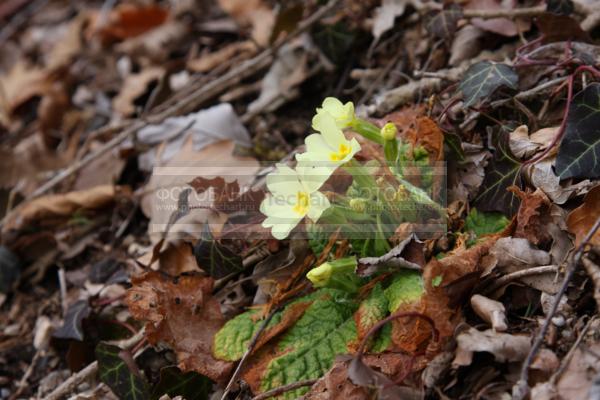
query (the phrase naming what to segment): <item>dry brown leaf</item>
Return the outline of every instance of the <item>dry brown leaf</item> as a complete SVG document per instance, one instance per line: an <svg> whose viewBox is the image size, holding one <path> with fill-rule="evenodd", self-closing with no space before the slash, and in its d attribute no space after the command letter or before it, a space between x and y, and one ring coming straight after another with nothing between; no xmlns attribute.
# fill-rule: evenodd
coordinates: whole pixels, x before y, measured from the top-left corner
<svg viewBox="0 0 600 400"><path fill-rule="evenodd" d="M263 46L268 44L275 21L275 14L263 0L219 0L218 2L221 8L230 15L241 27L252 26L252 37L256 43Z"/></svg>
<svg viewBox="0 0 600 400"><path fill-rule="evenodd" d="M175 157L164 165L158 165L170 168L172 172L165 174L153 174L146 188L148 194L142 200L141 207L145 214L150 217L149 232L153 241L159 240L173 210L168 207L161 207L161 204L169 206L176 204L176 198L169 202L163 203L157 200L157 191L176 189L184 186L196 176L200 175L206 178L222 176L237 177L240 186L248 185L254 177L255 173L258 169L258 162L252 157L237 156L233 155L235 144L231 141L222 141L208 145L199 151L195 151L192 138L189 138ZM208 221L212 232L216 235L220 233L222 226L227 219L226 214L218 214L206 209L197 209L180 219L170 230L169 239L184 236L195 238L199 237L200 229L204 223ZM201 196L189 196L190 206L207 206L206 199Z"/></svg>
<svg viewBox="0 0 600 400"><path fill-rule="evenodd" d="M530 338L528 335L520 336L496 332L492 330L480 331L471 327L466 331L459 334L456 339L458 346L453 364L455 366L466 366L471 364L474 352L487 352L493 354L495 358L498 362L506 362L521 361L526 358L531 347Z"/></svg>
<svg viewBox="0 0 600 400"><path fill-rule="evenodd" d="M587 195L585 196L583 204L571 212L567 217L567 226L569 231L575 235L575 245L577 246L581 244L586 235L600 216L600 184L591 189ZM600 246L600 230L594 234L590 240L590 243L596 246Z"/></svg>
<svg viewBox="0 0 600 400"><path fill-rule="evenodd" d="M515 186L508 189L520 198L521 202L516 219L516 227L514 233L514 237L527 239L531 243L537 246L543 246L552 240L550 233L545 227L553 221L550 212L551 205L545 194L539 190L533 193L525 193Z"/></svg>
<svg viewBox="0 0 600 400"><path fill-rule="evenodd" d="M161 62L167 59L173 47L183 40L189 30L187 25L182 22L174 20L170 20L156 28L135 37L127 39L116 46L116 50L134 57L146 57L156 62Z"/></svg>
<svg viewBox="0 0 600 400"><path fill-rule="evenodd" d="M157 5L149 5L149 6L129 4L120 4L112 10L108 17L108 21L102 21L103 16L100 12L93 16L89 31L93 34L98 33L103 43L108 43L133 37L140 35L163 24L167 19L169 14L167 10Z"/></svg>
<svg viewBox="0 0 600 400"><path fill-rule="evenodd" d="M597 397L592 395L591 390L594 380L600 372L600 366L597 354L600 354L600 343L592 343L585 349L581 348L577 348L574 352L571 359L556 386L559 396L563 399L597 399Z"/></svg>
<svg viewBox="0 0 600 400"><path fill-rule="evenodd" d="M305 400L368 400L370 397L367 389L352 383L348 378L348 368L345 362L336 362L330 370L312 386L310 391L300 399Z"/></svg>
<svg viewBox="0 0 600 400"><path fill-rule="evenodd" d="M425 292L419 302L403 307L398 311L411 312L418 312L427 316L433 320L440 336L440 340L444 341L453 335L455 327L461 318L461 314L456 308L451 306L453 300L449 294L448 285L458 281L463 278L479 272L482 265L480 261L488 252L498 237L491 237L487 240L468 249L455 251L441 260L433 259L423 268L423 279L425 283ZM408 323L404 320L393 321L392 340L395 345L408 352L413 352L420 348L431 336L431 326L421 319L417 319ZM432 280L440 276L442 280L439 285L433 285Z"/></svg>
<svg viewBox="0 0 600 400"><path fill-rule="evenodd" d="M249 56L253 54L257 51L257 46L253 41L247 40L249 41L236 42L229 44L222 48L214 52L202 55L187 62L187 67L190 71L203 73L208 72L223 63L240 54L246 54Z"/></svg>
<svg viewBox="0 0 600 400"><path fill-rule="evenodd" d="M506 18L494 18L490 19L474 18L470 21L473 25L481 29L501 35L509 37L515 36L521 32L525 32L529 30L531 26L531 21L528 19L516 19L516 22ZM508 0L471 0L463 7L467 10L472 9L481 10L498 11L512 9L514 6L512 1Z"/></svg>
<svg viewBox="0 0 600 400"><path fill-rule="evenodd" d="M125 300L134 318L146 322L146 335L150 344L166 343L176 352L179 368L184 371L195 371L221 383L228 377L235 364L215 359L211 356L212 339L225 322L219 308L219 304L212 296L213 282L212 278L195 275L184 275L173 279L156 272L150 272L132 278L132 287L127 293Z"/></svg>
<svg viewBox="0 0 600 400"><path fill-rule="evenodd" d="M136 109L135 101L147 91L149 85L153 82L160 80L164 74L164 69L161 67L150 67L152 68L147 68L138 73L129 75L125 78L120 92L113 100L113 108L123 116L128 116L134 113Z"/></svg>
<svg viewBox="0 0 600 400"><path fill-rule="evenodd" d="M38 96L42 96L46 93L50 86L50 82L49 77L46 71L36 66L32 66L20 61L13 65L10 71L5 75L0 75L0 124L8 125L15 110L20 106L32 98Z"/></svg>
<svg viewBox="0 0 600 400"><path fill-rule="evenodd" d="M21 207L16 209L7 216L3 228L3 235L9 232L19 231L33 224L40 225L54 225L58 222L63 222L67 219L72 218L74 213L78 211L94 210L103 208L113 204L118 193L124 189L110 185L105 185L82 191L77 191L60 194L46 195L27 202Z"/></svg>

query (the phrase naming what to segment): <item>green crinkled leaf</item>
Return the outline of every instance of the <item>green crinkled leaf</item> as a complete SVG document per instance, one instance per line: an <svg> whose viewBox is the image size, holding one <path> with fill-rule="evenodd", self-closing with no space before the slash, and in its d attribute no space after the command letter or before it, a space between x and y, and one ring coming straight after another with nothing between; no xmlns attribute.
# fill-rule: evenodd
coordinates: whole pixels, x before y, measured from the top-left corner
<svg viewBox="0 0 600 400"><path fill-rule="evenodd" d="M502 86L506 86L512 89L517 89L518 81L518 75L511 67L505 64L495 63L488 61L481 61L471 66L466 72L460 83L459 89L464 94L464 103L466 107L474 105L477 101L490 95L497 89Z"/></svg>
<svg viewBox="0 0 600 400"><path fill-rule="evenodd" d="M239 272L243 269L242 258L233 251L218 241L214 239L207 224L205 224L201 237L194 248L194 256L199 267L209 273L212 278L219 279L223 278L234 272Z"/></svg>
<svg viewBox="0 0 600 400"><path fill-rule="evenodd" d="M496 233L501 231L509 224L510 220L500 213L490 212L487 213L483 212L479 212L476 208L472 208L465 220L464 230L467 232L472 232L477 238L483 235Z"/></svg>
<svg viewBox="0 0 600 400"><path fill-rule="evenodd" d="M418 271L405 270L395 274L390 285L385 290L385 295L388 301L390 312L395 312L402 304L411 303L418 300L422 295L424 291L423 282L421 275Z"/></svg>
<svg viewBox="0 0 600 400"><path fill-rule="evenodd" d="M508 142L508 133L501 131L495 135L494 142L495 148L494 157L488 164L485 170L485 176L477 196L474 201L480 211L499 211L512 216L518 209L520 202L519 198L513 193L507 190L507 188L514 185L520 187L522 186L520 170L521 164L511 152Z"/></svg>
<svg viewBox="0 0 600 400"><path fill-rule="evenodd" d="M143 378L130 370L128 366L120 355L121 348L103 343L99 343L96 348L95 352L98 363L100 380L104 383L122 400L146 400L150 398L150 392L148 384Z"/></svg>
<svg viewBox="0 0 600 400"><path fill-rule="evenodd" d="M357 339L356 323L352 317L357 305L346 293L340 292L325 299L316 300L292 328L282 338L277 347L281 351L286 353L271 360L267 367L261 383L261 390L265 391L276 387L303 380L320 378L333 364L334 360L337 355L348 352L348 345ZM296 390L287 392L280 398L287 399L295 399L306 392L309 388L301 388Z"/></svg>
<svg viewBox="0 0 600 400"><path fill-rule="evenodd" d="M561 179L574 178L595 178L600 177L600 83L592 83L573 97L567 118L565 134L561 142L556 161L556 170Z"/></svg>
<svg viewBox="0 0 600 400"><path fill-rule="evenodd" d="M263 320L259 319L260 311L256 310L250 310L229 320L219 331L214 337L213 354L216 358L228 361L236 361L242 358L256 332L259 330ZM280 323L285 314L295 305L300 302L312 302L317 298L330 295L339 291L332 289L323 289L298 299L289 304L282 310L274 314L264 331L267 331Z"/></svg>

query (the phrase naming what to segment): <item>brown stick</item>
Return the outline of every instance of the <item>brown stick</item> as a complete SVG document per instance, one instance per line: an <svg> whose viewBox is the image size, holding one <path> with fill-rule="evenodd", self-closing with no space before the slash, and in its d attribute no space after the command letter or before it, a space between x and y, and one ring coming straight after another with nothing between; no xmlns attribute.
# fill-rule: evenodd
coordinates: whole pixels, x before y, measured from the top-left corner
<svg viewBox="0 0 600 400"><path fill-rule="evenodd" d="M512 392L513 399L518 400L523 400L529 392L528 381L528 376L529 368L541 346L543 342L551 321L557 310L561 299L565 293L570 282L576 270L586 245L600 227L600 216L588 232L571 259L561 286L558 292L555 296L552 308L546 317L543 325L535 339L525 362L523 363L519 379L513 387Z"/></svg>
<svg viewBox="0 0 600 400"><path fill-rule="evenodd" d="M524 277L558 271L558 267L554 265L549 265L547 266L543 266L526 269L507 274L500 277L494 281L494 282L484 289L483 293L492 293L510 282Z"/></svg>

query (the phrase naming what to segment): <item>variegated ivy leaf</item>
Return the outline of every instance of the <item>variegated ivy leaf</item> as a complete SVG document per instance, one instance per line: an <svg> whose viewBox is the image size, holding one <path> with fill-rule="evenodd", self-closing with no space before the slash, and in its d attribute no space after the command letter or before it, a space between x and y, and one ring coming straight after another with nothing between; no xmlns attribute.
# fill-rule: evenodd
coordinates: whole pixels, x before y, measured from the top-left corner
<svg viewBox="0 0 600 400"><path fill-rule="evenodd" d="M512 89L517 89L518 80L518 76L514 70L509 66L505 64L482 61L471 66L466 72L460 83L459 89L464 94L464 105L468 107L473 105L481 99L486 98L501 86L506 86Z"/></svg>
<svg viewBox="0 0 600 400"><path fill-rule="evenodd" d="M555 166L560 179L575 178L595 178L600 177L600 83L592 83L572 98L566 124L566 130L561 142Z"/></svg>
<svg viewBox="0 0 600 400"><path fill-rule="evenodd" d="M510 186L516 186L521 187L522 181L520 172L521 164L511 152L508 142L508 136L505 131L500 131L495 134L494 141L494 157L487 166L485 170L485 177L478 194L475 200L475 204L480 211L499 211L512 216L518 209L520 202L518 198L514 193L507 190Z"/></svg>

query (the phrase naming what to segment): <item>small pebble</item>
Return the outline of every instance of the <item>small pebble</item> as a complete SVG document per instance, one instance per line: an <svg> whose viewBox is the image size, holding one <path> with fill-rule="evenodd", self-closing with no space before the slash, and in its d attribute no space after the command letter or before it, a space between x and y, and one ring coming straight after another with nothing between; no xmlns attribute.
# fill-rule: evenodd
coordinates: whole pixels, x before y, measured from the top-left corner
<svg viewBox="0 0 600 400"><path fill-rule="evenodd" d="M554 325L558 327L562 327L564 326L566 322L564 317L562 316L556 316L558 317L553 317L552 320L551 320Z"/></svg>

